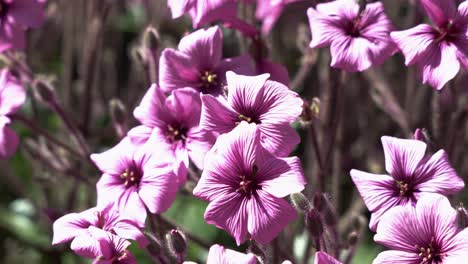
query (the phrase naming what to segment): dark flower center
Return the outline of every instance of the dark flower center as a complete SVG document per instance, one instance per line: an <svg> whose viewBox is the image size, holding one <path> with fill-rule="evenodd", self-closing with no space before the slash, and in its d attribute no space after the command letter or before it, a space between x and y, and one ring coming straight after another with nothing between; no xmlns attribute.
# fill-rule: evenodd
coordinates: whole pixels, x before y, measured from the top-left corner
<svg viewBox="0 0 468 264"><path fill-rule="evenodd" d="M126 260L129 256L129 254L128 250L124 250L123 252L114 252L115 256L114 256L110 259L106 259L105 256L98 256L96 259L96 260L101 261L111 262L112 264L116 264L121 263Z"/></svg>
<svg viewBox="0 0 468 264"><path fill-rule="evenodd" d="M347 35L351 36L352 37L360 37L361 35L360 31L361 29L361 16L358 16L348 24L346 31Z"/></svg>
<svg viewBox="0 0 468 264"><path fill-rule="evenodd" d="M396 184L399 191L399 195L402 196L406 196L410 195L412 190L411 189L408 184L402 181L396 181Z"/></svg>
<svg viewBox="0 0 468 264"><path fill-rule="evenodd" d="M243 194L245 197L249 198L253 195L255 194L256 190L260 189L261 188L258 183L255 177L258 171L258 167L255 165L253 165L251 173L247 175L242 175L240 176L240 180L238 188L236 191L239 193Z"/></svg>
<svg viewBox="0 0 468 264"><path fill-rule="evenodd" d="M185 142L186 138L187 140L187 135L188 129L184 127L179 124L171 124L173 125L168 125L166 131L166 138L171 142L181 141Z"/></svg>
<svg viewBox="0 0 468 264"><path fill-rule="evenodd" d="M424 247L422 246L416 246L419 252L419 254L418 254L421 258L421 264L438 264L442 262L442 256L441 256L439 248L435 245L434 240L434 236L433 238L432 236L430 244Z"/></svg>
<svg viewBox="0 0 468 264"><path fill-rule="evenodd" d="M122 181L127 188L134 186L138 186L139 183L142 177L142 173L134 164L130 166L121 173L120 177Z"/></svg>
<svg viewBox="0 0 468 264"><path fill-rule="evenodd" d="M257 116L253 114L248 115L240 114L239 114L238 118L240 119L239 123L243 121L245 121L249 123L261 124L261 122Z"/></svg>
<svg viewBox="0 0 468 264"><path fill-rule="evenodd" d="M206 71L201 72L199 76L200 76L200 86L202 93L211 93L215 92L218 87L218 75L210 71L206 70Z"/></svg>
<svg viewBox="0 0 468 264"><path fill-rule="evenodd" d="M436 28L436 42L446 41L450 42L456 39L458 34L460 33L459 27L452 21L449 21L444 25Z"/></svg>

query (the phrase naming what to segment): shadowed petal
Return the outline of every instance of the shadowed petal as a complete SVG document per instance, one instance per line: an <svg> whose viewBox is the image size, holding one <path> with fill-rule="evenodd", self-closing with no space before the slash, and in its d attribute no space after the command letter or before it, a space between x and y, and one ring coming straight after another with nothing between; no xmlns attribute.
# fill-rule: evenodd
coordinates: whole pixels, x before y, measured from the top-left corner
<svg viewBox="0 0 468 264"><path fill-rule="evenodd" d="M295 209L283 199L275 197L263 190L257 190L257 196L253 196L248 202L247 206L249 214L248 217L248 230L254 240L262 244L267 244L277 236L288 223L297 218L297 213Z"/></svg>
<svg viewBox="0 0 468 264"><path fill-rule="evenodd" d="M42 24L45 19L45 13L44 9L45 5L45 1L41 0L15 0L11 2L8 10L8 14L13 18L15 22L27 27L37 28Z"/></svg>
<svg viewBox="0 0 468 264"><path fill-rule="evenodd" d="M191 129L188 133L186 142L186 146L190 159L199 169L203 169L205 155L211 148L213 146L216 139L212 132L206 131L201 130L201 128L197 127Z"/></svg>
<svg viewBox="0 0 468 264"><path fill-rule="evenodd" d="M222 55L222 32L218 26L214 26L207 29L201 29L194 32L182 38L179 43L178 48L179 51L189 56L194 66L199 70L213 70L216 65L221 61ZM206 1L197 1L199 6L201 2L208 2ZM200 13L198 8L197 12Z"/></svg>
<svg viewBox="0 0 468 264"><path fill-rule="evenodd" d="M4 52L5 50L14 49L22 50L25 48L26 38L26 34L23 27L18 24L4 23L0 28L0 52Z"/></svg>
<svg viewBox="0 0 468 264"><path fill-rule="evenodd" d="M231 71L226 73L226 77L228 85L228 103L238 112L243 113L248 112L252 112L256 113L259 111L254 111L259 108L258 102L260 102L262 98L258 96L263 89L265 83L269 77L269 74L265 74L257 76L250 76L238 75Z"/></svg>
<svg viewBox="0 0 468 264"><path fill-rule="evenodd" d="M204 216L207 223L212 224L227 231L232 236L235 238L237 245L239 245L245 241L247 234L247 222L248 218L247 213L247 206L246 202L237 192L232 192L222 197L218 198L210 203L207 208Z"/></svg>
<svg viewBox="0 0 468 264"><path fill-rule="evenodd" d="M300 143L300 138L296 131L289 124L285 123L273 124L275 123L264 123L258 126L261 132L260 140L263 147L272 153L279 157L284 157L289 155L296 145Z"/></svg>
<svg viewBox="0 0 468 264"><path fill-rule="evenodd" d="M239 57L228 58L224 59L217 65L215 70L217 75L219 78L219 82L222 87L227 85L226 74L228 71L232 71L237 74L248 75L253 75L255 72L254 67L254 63L252 59L249 55L237 56Z"/></svg>
<svg viewBox="0 0 468 264"><path fill-rule="evenodd" d="M85 218L83 213L71 213L61 217L53 223L53 239L52 244L54 245L70 241L75 237L82 234L87 232L86 229L92 224L89 219ZM97 210L94 208L86 210L94 212Z"/></svg>
<svg viewBox="0 0 468 264"><path fill-rule="evenodd" d="M144 125L151 128L164 126L166 121L168 117L164 110L164 103L166 98L162 90L154 83L148 90L145 94L140 104L136 107L133 113L134 117Z"/></svg>
<svg viewBox="0 0 468 264"><path fill-rule="evenodd" d="M341 264L341 262L340 262L333 257L324 252L320 251L315 253L314 264Z"/></svg>
<svg viewBox="0 0 468 264"><path fill-rule="evenodd" d="M405 65L409 66L417 62L422 60L426 55L430 46L435 40L435 29L430 26L425 24L422 24L407 30L391 32L390 36L394 41L405 56Z"/></svg>
<svg viewBox="0 0 468 264"><path fill-rule="evenodd" d="M197 88L201 85L200 78L200 72L192 58L187 54L178 51L173 49L165 49L161 54L159 65L159 80L161 88L166 92L183 87L188 87Z"/></svg>
<svg viewBox="0 0 468 264"><path fill-rule="evenodd" d="M141 125L142 126L137 126L133 128L129 131L127 132L127 136L133 144L137 145L141 145L145 144L152 134L153 132L153 128L147 126Z"/></svg>
<svg viewBox="0 0 468 264"><path fill-rule="evenodd" d="M311 48L319 48L327 46L331 44L333 40L339 38L344 37L344 33L341 29L341 24L340 20L336 17L326 16L318 12L313 8L309 8L307 11L310 27L312 34L312 39L310 45ZM322 3L318 6L323 5Z"/></svg>
<svg viewBox="0 0 468 264"><path fill-rule="evenodd" d="M424 142L418 140L402 139L387 136L383 136L381 139L384 151L385 159L385 167L387 172L396 180L411 180L417 167L425 155L426 145Z"/></svg>
<svg viewBox="0 0 468 264"><path fill-rule="evenodd" d="M19 139L15 132L5 124L0 123L0 158L3 159L10 158L16 151L19 143Z"/></svg>
<svg viewBox="0 0 468 264"><path fill-rule="evenodd" d="M287 68L281 64L272 62L272 61L266 59L262 59L257 65L257 74L263 74L267 73L270 74L270 80L278 82L288 86L290 82L289 75Z"/></svg>
<svg viewBox="0 0 468 264"><path fill-rule="evenodd" d="M217 98L211 95L201 95L202 105L202 110L200 123L200 127L205 130L209 131L213 131L219 133L226 133L230 131L235 128L236 122L240 121L238 113L233 109L229 105L225 100L221 98Z"/></svg>
<svg viewBox="0 0 468 264"><path fill-rule="evenodd" d="M431 20L438 26L444 26L444 23L448 22L449 19L455 19L457 12L457 8L455 4L455 1L451 0L420 0L420 4L424 9Z"/></svg>
<svg viewBox="0 0 468 264"><path fill-rule="evenodd" d="M91 259L93 259L99 256L103 256L103 253L101 249L101 243L89 233L88 229L86 232L81 235L76 237L72 242L71 245L71 249L77 254L84 257Z"/></svg>
<svg viewBox="0 0 468 264"><path fill-rule="evenodd" d="M453 194L458 192L464 187L464 183L462 179L458 176L456 172L449 162L447 153L443 150L439 150L416 172L416 177L415 182L419 183L416 188L422 192L431 192L443 194Z"/></svg>
<svg viewBox="0 0 468 264"><path fill-rule="evenodd" d="M142 178L140 183L140 187L138 193L141 199L151 213L161 213L167 210L172 204L174 200L178 190L178 181L175 180L176 176L173 171L171 166L170 168L169 166L165 168L159 168L157 167L151 170L146 170ZM150 160L149 163L154 163L154 161Z"/></svg>
<svg viewBox="0 0 468 264"><path fill-rule="evenodd" d="M394 250L388 250L383 252L382 252L373 260L372 264L420 264L421 262L421 257L419 257L417 253L409 252Z"/></svg>
<svg viewBox="0 0 468 264"><path fill-rule="evenodd" d="M200 96L199 92L194 89L190 88L181 88L173 91L171 95L166 100L165 104L169 113L173 115L173 117L186 127L189 128L194 127L199 125L201 108L201 103Z"/></svg>
<svg viewBox="0 0 468 264"><path fill-rule="evenodd" d="M339 68L350 72L363 71L369 68L372 64L372 53L370 49L371 42L364 38L353 38L344 36L336 39L332 42L330 50L332 59L331 64L332 67Z"/></svg>
<svg viewBox="0 0 468 264"><path fill-rule="evenodd" d="M217 20L225 21L236 17L237 11L237 1L227 0L206 0L202 1L197 1L196 12L196 16L194 17L192 16L193 27L197 28L205 24L213 22Z"/></svg>
<svg viewBox="0 0 468 264"><path fill-rule="evenodd" d="M299 158L294 157L278 159L272 157L262 162L257 174L259 179L261 179L261 185L263 190L270 194L280 198L289 195L289 194L301 192L304 188L306 181L304 177L301 164Z"/></svg>

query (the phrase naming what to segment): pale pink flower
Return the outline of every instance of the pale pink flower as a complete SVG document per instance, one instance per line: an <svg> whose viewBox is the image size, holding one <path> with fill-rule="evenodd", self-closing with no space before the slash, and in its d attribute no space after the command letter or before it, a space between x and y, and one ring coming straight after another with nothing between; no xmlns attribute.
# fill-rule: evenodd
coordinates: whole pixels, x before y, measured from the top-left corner
<svg viewBox="0 0 468 264"><path fill-rule="evenodd" d="M235 251L234 250L226 249L222 246L216 244L210 247L208 256L206 264L256 264L257 260L255 255L251 253L246 254Z"/></svg>

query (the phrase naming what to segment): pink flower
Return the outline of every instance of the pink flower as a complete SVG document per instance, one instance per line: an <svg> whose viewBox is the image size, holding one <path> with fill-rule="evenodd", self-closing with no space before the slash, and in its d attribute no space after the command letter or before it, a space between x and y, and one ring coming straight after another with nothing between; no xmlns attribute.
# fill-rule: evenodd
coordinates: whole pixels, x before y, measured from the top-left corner
<svg viewBox="0 0 468 264"><path fill-rule="evenodd" d="M205 221L225 230L234 237L238 245L245 241L248 232L252 238L260 243L267 243L274 239L286 225L297 217L296 210L282 198L288 195L302 191L306 183L303 174L299 159L297 157L279 158L273 156L262 148L260 144L261 131L256 125L243 122L231 132L220 136L212 150L208 154L205 161L205 168L199 181L193 192L195 196L210 202L205 213Z"/></svg>
<svg viewBox="0 0 468 264"><path fill-rule="evenodd" d="M36 28L40 26L44 20L44 12L45 0L0 0L0 52L10 49L24 49L25 43L25 30L28 28Z"/></svg>
<svg viewBox="0 0 468 264"><path fill-rule="evenodd" d="M241 73L248 74L253 73L253 65L251 59L247 56L242 56L222 60L222 33L219 27L215 26L207 29L201 29L190 34L181 39L177 50L173 49L165 49L162 53L160 61L160 85L163 90L167 92L176 89L186 87L191 87L201 92L217 95L222 94L225 83L225 74L229 69Z"/></svg>
<svg viewBox="0 0 468 264"><path fill-rule="evenodd" d="M341 262L337 260L333 257L324 252L320 251L319 251L315 253L314 264L342 264Z"/></svg>
<svg viewBox="0 0 468 264"><path fill-rule="evenodd" d="M457 213L451 206L447 198L441 195L431 194L420 198L415 207L401 206L394 207L387 212L382 219L377 229L377 233L374 238L375 241L391 249L380 253L372 264L390 263L401 264L407 263L442 264L453 264L466 263L468 256L468 227L461 231L457 226Z"/></svg>
<svg viewBox="0 0 468 264"><path fill-rule="evenodd" d="M227 101L222 98L216 98L211 95L202 95L202 112L200 126L204 129L221 133L226 133L232 130L242 121L258 124L261 136L261 143L266 149L278 156L287 156L301 139L290 125L301 114L303 101L297 94L281 83L267 80L270 74L265 74L253 77L238 75L230 71L226 75L228 87Z"/></svg>
<svg viewBox="0 0 468 264"><path fill-rule="evenodd" d="M88 234L89 227L94 227L117 235L123 238L136 240L142 248L148 244L148 241L141 231L137 223L130 219L124 218L113 208L113 204L110 203L102 208L95 207L79 213L70 213L56 220L53 225L53 239L52 244L54 245L67 242L72 240L79 236L83 235L87 236Z"/></svg>
<svg viewBox="0 0 468 264"><path fill-rule="evenodd" d="M420 2L427 14L434 24L434 26L422 24L408 30L392 32L391 36L403 53L405 57L405 65L411 65L416 64L418 72L424 84L428 84L434 88L439 90L459 72L460 64L466 69L468 66L468 2L464 1L460 4L457 11L454 0L421 0Z"/></svg>
<svg viewBox="0 0 468 264"><path fill-rule="evenodd" d="M232 19L237 17L237 0L168 0L168 5L171 10L173 20L174 19L180 17L185 14L189 13L192 19L193 27L196 28L200 27L206 24L214 22L218 20L224 21Z"/></svg>
<svg viewBox="0 0 468 264"><path fill-rule="evenodd" d="M91 158L98 168L102 171L103 175L97 184L97 202L98 206L103 206L113 202L121 215L134 219L140 226L144 225L147 213L147 210L152 213L160 213L166 211L170 206L175 198L178 188L178 182L171 163L164 155L156 156L154 147L158 139L157 137L152 137L142 146L133 145L126 136L121 142L111 149L105 152L98 154L92 154Z"/></svg>
<svg viewBox="0 0 468 264"><path fill-rule="evenodd" d="M17 79L7 70L2 70L0 74L0 157L2 159L11 157L15 153L19 143L19 139L15 132L7 126L11 121L9 115L13 114L19 110L19 109L24 103L26 99L26 92Z"/></svg>
<svg viewBox="0 0 468 264"><path fill-rule="evenodd" d="M368 173L356 170L351 170L351 176L367 207L372 213L370 224L370 229L375 230L383 214L391 208L400 205L414 205L418 199L429 193L438 193L446 195L459 192L464 186L464 182L457 174L449 162L447 154L444 150L440 150L429 157L425 157L426 144L420 140L401 139L385 136L382 139L385 157L385 167L389 175L381 175Z"/></svg>
<svg viewBox="0 0 468 264"><path fill-rule="evenodd" d="M207 264L256 264L257 262L256 256L252 253L246 254L235 251L234 250L226 249L222 246L216 244L210 247L208 256L207 260Z"/></svg>
<svg viewBox="0 0 468 264"><path fill-rule="evenodd" d="M92 259L94 259L93 264L136 264L137 262L127 248L130 246L130 242L120 237L113 234L94 227L90 227L89 231L86 235L80 236L74 239L71 246L74 251L81 256Z"/></svg>
<svg viewBox="0 0 468 264"><path fill-rule="evenodd" d="M273 62L267 59L262 59L256 64L257 70L257 74L261 74L268 73L270 74L270 80L274 81L279 82L287 86L288 86L290 82L288 70L287 71L286 67L281 64Z"/></svg>
<svg viewBox="0 0 468 264"><path fill-rule="evenodd" d="M331 58L331 66L351 72L360 71L364 71L372 66L381 64L397 50L389 35L393 28L391 23L385 14L382 3L378 2L367 4L365 10L360 12L358 3L353 0L337 0L329 3L317 4L316 9L312 8L308 8L308 14L312 36L310 47L315 48L330 46Z"/></svg>
<svg viewBox="0 0 468 264"><path fill-rule="evenodd" d="M280 16L285 6L288 4L300 1L302 0L257 0L257 5L255 14L257 19L263 21L262 28L262 33L267 34L273 27Z"/></svg>
<svg viewBox="0 0 468 264"><path fill-rule="evenodd" d="M180 184L184 184L186 179L187 169L189 165L189 158L199 168L203 169L203 161L205 155L214 143L215 139L214 135L210 132L202 131L199 126L201 107L201 102L199 93L192 88L175 89L167 98L162 90L155 83L145 95L140 104L134 111L134 117L143 124L131 130L128 134L132 141L140 144L146 142L151 134L155 138L154 143L154 149L158 149L162 155L175 156L177 162L175 163L179 181Z"/></svg>

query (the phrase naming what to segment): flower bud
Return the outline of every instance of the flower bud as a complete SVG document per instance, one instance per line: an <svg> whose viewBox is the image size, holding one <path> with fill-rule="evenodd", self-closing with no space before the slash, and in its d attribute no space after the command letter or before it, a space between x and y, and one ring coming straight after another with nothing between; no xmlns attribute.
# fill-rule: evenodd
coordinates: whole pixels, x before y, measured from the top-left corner
<svg viewBox="0 0 468 264"><path fill-rule="evenodd" d="M314 196L313 202L314 208L316 208L321 214L324 220L325 225L329 226L333 226L336 225L336 215L335 210L332 204L329 199L326 195L322 193L319 193Z"/></svg>
<svg viewBox="0 0 468 264"><path fill-rule="evenodd" d="M308 212L310 207L310 204L306 197L301 193L294 193L290 195L290 198L294 207L296 208L296 210L300 211L305 215L307 215Z"/></svg>
<svg viewBox="0 0 468 264"><path fill-rule="evenodd" d="M313 238L318 238L322 236L324 230L320 213L317 209L313 208L312 208L306 216L306 226L310 233Z"/></svg>
<svg viewBox="0 0 468 264"><path fill-rule="evenodd" d="M144 48L155 51L156 50L158 49L160 41L159 33L158 32L155 28L150 26L151 27L147 27L144 33L143 38L143 44Z"/></svg>
<svg viewBox="0 0 468 264"><path fill-rule="evenodd" d="M456 208L457 210L457 214L458 214L457 218L458 222L458 226L463 229L467 227L468 227L468 211L463 205L463 203L459 203L461 204Z"/></svg>
<svg viewBox="0 0 468 264"><path fill-rule="evenodd" d="M355 246L358 241L359 237L357 232L356 231L352 231L351 234L350 232L347 238L348 245L352 247L353 246Z"/></svg>
<svg viewBox="0 0 468 264"><path fill-rule="evenodd" d="M185 238L183 234L183 233L176 229L173 229L167 233L166 236L167 243L170 251L174 256L178 258L181 256L185 255L185 253L187 246Z"/></svg>
<svg viewBox="0 0 468 264"><path fill-rule="evenodd" d="M55 101L55 92L52 86L51 85L40 80L36 80L33 85L35 94L38 99L45 103L50 103Z"/></svg>
<svg viewBox="0 0 468 264"><path fill-rule="evenodd" d="M156 257L160 256L160 255L162 251L162 242L151 233L149 232L144 232L145 236L147 237L150 242L150 243L147 247L148 251L152 256Z"/></svg>

